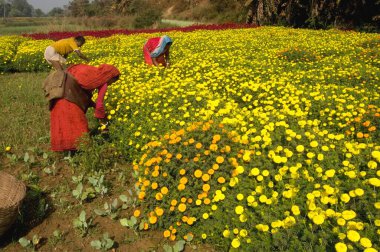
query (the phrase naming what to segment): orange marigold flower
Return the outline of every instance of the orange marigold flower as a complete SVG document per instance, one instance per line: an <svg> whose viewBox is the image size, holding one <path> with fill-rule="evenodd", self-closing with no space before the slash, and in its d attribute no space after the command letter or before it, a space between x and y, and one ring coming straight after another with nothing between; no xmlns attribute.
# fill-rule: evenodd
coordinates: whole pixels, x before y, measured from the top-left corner
<svg viewBox="0 0 380 252"><path fill-rule="evenodd" d="M182 203L181 202L178 206L178 210L181 212L184 212L186 209L186 204Z"/></svg>
<svg viewBox="0 0 380 252"><path fill-rule="evenodd" d="M204 191L208 192L210 189L210 185L208 184L204 184L202 187L203 191Z"/></svg>
<svg viewBox="0 0 380 252"><path fill-rule="evenodd" d="M220 177L217 179L218 183L222 184L225 183L225 178L224 177Z"/></svg>
<svg viewBox="0 0 380 252"><path fill-rule="evenodd" d="M180 192L181 191L185 189L186 188L185 184L179 184L177 188Z"/></svg>
<svg viewBox="0 0 380 252"><path fill-rule="evenodd" d="M372 132L376 130L376 127L374 126L372 126L368 128L368 131Z"/></svg>
<svg viewBox="0 0 380 252"><path fill-rule="evenodd" d="M205 182L209 181L210 179L210 175L208 174L203 174L202 176L202 180Z"/></svg>
<svg viewBox="0 0 380 252"><path fill-rule="evenodd" d="M157 221L157 217L155 216L150 216L149 219L149 223L151 224L155 224Z"/></svg>
<svg viewBox="0 0 380 252"><path fill-rule="evenodd" d="M154 182L153 182L151 186L151 188L155 190L156 189L158 188L158 183Z"/></svg>
<svg viewBox="0 0 380 252"><path fill-rule="evenodd" d="M141 212L139 209L137 209L133 212L135 213L133 214L136 218L140 216Z"/></svg>
<svg viewBox="0 0 380 252"><path fill-rule="evenodd" d="M370 125L370 121L366 120L368 121L366 121L362 124L364 127L368 127Z"/></svg>
<svg viewBox="0 0 380 252"><path fill-rule="evenodd" d="M163 234L164 237L166 238L170 237L171 233L169 230L165 230Z"/></svg>

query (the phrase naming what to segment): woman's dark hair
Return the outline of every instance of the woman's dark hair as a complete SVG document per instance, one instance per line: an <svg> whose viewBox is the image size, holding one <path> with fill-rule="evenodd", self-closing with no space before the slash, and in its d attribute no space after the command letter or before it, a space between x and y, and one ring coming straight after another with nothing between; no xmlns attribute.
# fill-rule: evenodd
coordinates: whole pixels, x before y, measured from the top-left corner
<svg viewBox="0 0 380 252"><path fill-rule="evenodd" d="M85 42L85 38L82 36L77 36L76 35L75 40L81 44L82 46Z"/></svg>

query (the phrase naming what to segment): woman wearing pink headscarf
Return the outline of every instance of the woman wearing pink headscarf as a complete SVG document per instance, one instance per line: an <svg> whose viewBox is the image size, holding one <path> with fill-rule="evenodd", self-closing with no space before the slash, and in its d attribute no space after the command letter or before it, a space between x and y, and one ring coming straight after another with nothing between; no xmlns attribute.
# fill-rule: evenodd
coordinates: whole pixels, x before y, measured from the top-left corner
<svg viewBox="0 0 380 252"><path fill-rule="evenodd" d="M157 66L162 65L165 67L168 67L170 63L169 60L169 51L170 47L172 44L172 39L166 35L163 36L149 39L144 45L143 50L145 62L149 65L153 65Z"/></svg>
<svg viewBox="0 0 380 252"><path fill-rule="evenodd" d="M95 106L95 117L101 120L106 119L106 115L103 102L104 97L108 86L117 80L120 74L119 70L115 66L104 64L97 67L82 64L70 66L67 70L67 76L65 84L65 93L63 98L53 100L50 104L50 115L51 147L52 151L61 151L76 150L78 145L78 141L83 135L89 131L87 118L85 113L90 106ZM91 99L92 93L96 88L98 91L98 97L95 105Z"/></svg>

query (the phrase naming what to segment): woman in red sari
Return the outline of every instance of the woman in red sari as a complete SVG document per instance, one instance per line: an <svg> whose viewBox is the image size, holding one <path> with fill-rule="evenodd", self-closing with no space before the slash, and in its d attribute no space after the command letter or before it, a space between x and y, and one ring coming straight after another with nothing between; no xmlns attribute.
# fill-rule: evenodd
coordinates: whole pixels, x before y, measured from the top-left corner
<svg viewBox="0 0 380 252"><path fill-rule="evenodd" d="M170 47L172 44L172 39L166 35L163 36L149 39L144 45L143 50L145 62L150 65L156 65L154 66L163 65L164 67L168 67L170 63L169 60L169 51Z"/></svg>
<svg viewBox="0 0 380 252"><path fill-rule="evenodd" d="M108 86L117 80L120 74L119 70L115 66L104 64L97 67L82 64L72 66L67 69L67 73L72 77L74 84L71 84L74 89L79 89L79 93L84 95L78 95L78 92L72 92L66 95L67 91L71 88L67 88L68 83L66 80L65 93L64 98L55 100L51 107L50 117L51 145L51 149L54 151L63 151L76 150L78 145L78 140L89 131L88 126L88 122L85 114L87 110L88 106L95 106L95 117L101 120L107 119L106 117L103 100ZM90 104L92 91L98 88L98 96L96 104ZM70 101L83 99L83 98L88 100L88 105L80 106L78 104ZM81 97L75 97L72 99L73 96L83 96Z"/></svg>

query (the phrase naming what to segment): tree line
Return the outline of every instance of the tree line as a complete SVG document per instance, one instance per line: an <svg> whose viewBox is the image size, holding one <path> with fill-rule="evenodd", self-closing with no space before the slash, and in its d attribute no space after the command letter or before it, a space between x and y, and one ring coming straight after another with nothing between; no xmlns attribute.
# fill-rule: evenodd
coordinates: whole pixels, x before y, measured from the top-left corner
<svg viewBox="0 0 380 252"><path fill-rule="evenodd" d="M334 26L350 28L367 26L378 31L380 26L380 0L72 0L63 8L55 8L45 14L39 9L35 9L25 0L0 0L0 12L7 16L65 16L82 17L105 16L134 16L137 20L141 19L142 25L148 25L157 20L170 8L173 17L179 19L189 19L202 22L235 22L262 25L284 25L296 27L327 28Z"/></svg>

